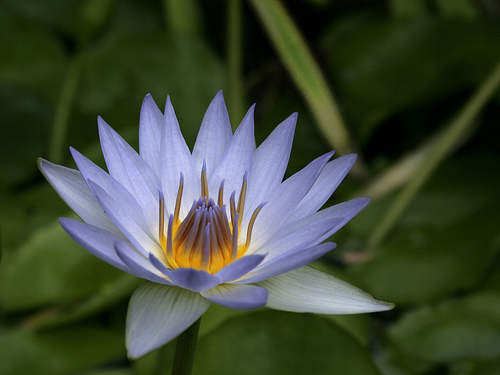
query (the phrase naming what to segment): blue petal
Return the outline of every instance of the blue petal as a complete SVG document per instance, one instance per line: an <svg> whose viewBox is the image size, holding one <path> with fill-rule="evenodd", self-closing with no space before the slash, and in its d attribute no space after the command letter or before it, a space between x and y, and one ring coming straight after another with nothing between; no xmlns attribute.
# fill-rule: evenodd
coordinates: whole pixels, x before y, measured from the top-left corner
<svg viewBox="0 0 500 375"><path fill-rule="evenodd" d="M157 269L168 277L175 285L193 292L201 292L212 288L220 284L220 279L216 276L203 271L189 268L185 268L169 269L156 257L152 254L150 254L149 260Z"/></svg>
<svg viewBox="0 0 500 375"><path fill-rule="evenodd" d="M81 246L92 254L113 266L123 271L138 277L138 274L123 263L114 250L114 242L121 241L124 239L102 229L82 222L77 220L66 218L61 218L59 221L64 230Z"/></svg>
<svg viewBox="0 0 500 375"><path fill-rule="evenodd" d="M264 288L252 285L223 284L219 286L201 293L201 295L210 301L226 307L238 310L246 310L253 309L265 306L267 300L268 294L267 290Z"/></svg>
<svg viewBox="0 0 500 375"><path fill-rule="evenodd" d="M261 282L257 284L267 289L269 294L266 306L270 308L284 311L332 314L352 314L383 311L391 309L393 305L376 299L359 289L339 279L310 267L306 266Z"/></svg>
<svg viewBox="0 0 500 375"><path fill-rule="evenodd" d="M269 261L254 271L244 276L242 279L235 282L245 284L259 282L304 266L314 261L335 248L337 244L331 243L325 243L323 244L305 249L297 249L294 251L287 251Z"/></svg>
<svg viewBox="0 0 500 375"><path fill-rule="evenodd" d="M148 231L151 236L152 234L151 229L146 222L142 213L142 209L133 195L122 185L107 173L83 155L73 148L69 148L73 157L83 177L91 190L96 194L89 182L91 179L96 187L96 184L117 202L122 208L124 210L130 213L134 213L134 217L137 223L143 230Z"/></svg>
<svg viewBox="0 0 500 375"><path fill-rule="evenodd" d="M121 235L120 231L105 213L95 196L90 189L79 171L54 164L43 159L39 159L39 165L44 175L53 187L61 197L68 205L81 219L87 223L106 230L117 235Z"/></svg>
<svg viewBox="0 0 500 375"><path fill-rule="evenodd" d="M159 205L158 198L158 192L160 189L160 183L158 178L151 168L136 152L131 146L127 143L108 125L99 116L98 120L100 140L102 149L110 175L126 188L135 198L141 208L149 227L158 228L159 224L158 209Z"/></svg>
<svg viewBox="0 0 500 375"><path fill-rule="evenodd" d="M270 261L283 253L317 245L335 233L365 207L370 200L366 198L357 198L350 201L341 203L318 212L309 216L283 226L264 244L254 253L267 254L266 262Z"/></svg>
<svg viewBox="0 0 500 375"><path fill-rule="evenodd" d="M280 227L282 223L293 210L309 190L312 186L326 164L333 154L333 151L318 158L313 161L300 171L290 177L275 189L267 198L268 202L262 209L258 216L254 226L252 240L252 247L258 248L264 244Z"/></svg>
<svg viewBox="0 0 500 375"><path fill-rule="evenodd" d="M163 121L163 115L149 93L144 99L141 107L139 131L139 148L141 157L145 160L156 173L159 173L161 163L160 150L160 144Z"/></svg>
<svg viewBox="0 0 500 375"><path fill-rule="evenodd" d="M357 159L357 154L349 154L340 157L328 163L323 170L312 187L300 202L289 217L286 219L289 223L306 216L318 211L327 201L345 177Z"/></svg>
<svg viewBox="0 0 500 375"><path fill-rule="evenodd" d="M149 280L157 283L169 285L173 285L173 283L167 280L164 276L160 275L158 271L149 261L149 259L140 254L125 243L121 241L117 241L114 246L116 252L118 256L122 261L125 264L133 271L135 275L141 278Z"/></svg>
<svg viewBox="0 0 500 375"><path fill-rule="evenodd" d="M235 280L236 280L245 275L259 265L264 259L266 255L248 255L241 258L232 263L225 267L215 274L220 280L221 283L229 282Z"/></svg>
<svg viewBox="0 0 500 375"><path fill-rule="evenodd" d="M110 195L98 185L91 180L90 179L89 185L93 190L101 205L108 215L127 238L144 256L151 252L157 254L162 253L161 248L157 242L152 239L148 232L144 230L141 224L140 216L142 213L136 211L132 211L121 202L116 201L114 197Z"/></svg>
<svg viewBox="0 0 500 375"><path fill-rule="evenodd" d="M193 164L196 171L201 171L204 160L206 163L207 175L210 176L226 151L232 136L232 131L229 118L222 91L219 91L208 108L203 119L193 150Z"/></svg>
<svg viewBox="0 0 500 375"><path fill-rule="evenodd" d="M290 116L280 124L276 128L257 149L254 154L253 161L245 207L247 208L245 212L251 216L255 208L264 201L271 191L281 183L287 167L292 146L294 132L297 119L297 113Z"/></svg>
<svg viewBox="0 0 500 375"><path fill-rule="evenodd" d="M184 331L203 315L210 305L209 301L199 295L184 289L151 283L144 283L135 290L130 300L126 325L126 343L128 356L132 358L138 358L167 343Z"/></svg>

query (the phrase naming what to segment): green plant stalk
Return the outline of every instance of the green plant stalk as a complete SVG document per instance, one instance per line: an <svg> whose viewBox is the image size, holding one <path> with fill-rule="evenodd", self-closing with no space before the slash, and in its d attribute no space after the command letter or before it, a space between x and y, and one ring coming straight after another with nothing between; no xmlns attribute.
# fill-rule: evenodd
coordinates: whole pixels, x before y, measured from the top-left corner
<svg viewBox="0 0 500 375"><path fill-rule="evenodd" d="M190 375L192 372L197 341L201 318L198 319L198 320L177 338L176 346L172 371L172 375Z"/></svg>
<svg viewBox="0 0 500 375"><path fill-rule="evenodd" d="M244 115L242 76L243 55L242 50L242 0L227 0L227 67L228 93L227 98L229 113L231 116L234 130Z"/></svg>
<svg viewBox="0 0 500 375"><path fill-rule="evenodd" d="M60 163L63 158L63 152L65 145L66 136L69 120L74 99L75 98L82 66L83 59L82 54L77 52L70 62L60 95L57 104L54 122L52 130L51 141L49 151L49 160L55 163Z"/></svg>
<svg viewBox="0 0 500 375"><path fill-rule="evenodd" d="M496 91L500 84L500 61L492 72L476 91L452 122L446 127L420 164L406 186L397 197L387 212L380 221L378 226L374 229L371 236L368 241L368 248L373 249L377 248L399 219L407 207L427 180L447 156L462 142L462 138L469 132L474 124L473 121L478 114Z"/></svg>
<svg viewBox="0 0 500 375"><path fill-rule="evenodd" d="M295 83L304 97L321 131L331 146L340 154L350 153L355 147L347 130L333 96L320 69L316 63L301 34L282 4L279 0L249 0L256 11L279 55Z"/></svg>

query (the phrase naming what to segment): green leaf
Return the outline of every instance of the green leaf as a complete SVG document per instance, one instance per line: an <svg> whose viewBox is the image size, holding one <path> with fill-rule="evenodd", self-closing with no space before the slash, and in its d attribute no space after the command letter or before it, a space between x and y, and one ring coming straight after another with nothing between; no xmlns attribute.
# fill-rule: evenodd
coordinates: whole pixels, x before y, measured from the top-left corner
<svg viewBox="0 0 500 375"><path fill-rule="evenodd" d="M500 354L500 293L477 294L440 303L435 306L422 307L413 312L408 313L389 330L389 336L393 345L397 348L398 352L406 357L432 365L468 360L481 360L497 358Z"/></svg>
<svg viewBox="0 0 500 375"><path fill-rule="evenodd" d="M201 338L198 344L195 362L194 374L234 374L236 368L239 374L306 374L338 374L346 375L353 374L379 374L372 362L368 349L362 346L351 336L334 324L318 316L305 314L295 314L272 311L250 313L230 320L210 334Z"/></svg>
<svg viewBox="0 0 500 375"><path fill-rule="evenodd" d="M389 3L390 10L392 15L398 18L414 17L418 17L426 14L428 10L426 2L423 0L391 0L387 3Z"/></svg>
<svg viewBox="0 0 500 375"><path fill-rule="evenodd" d="M3 5L14 13L28 20L32 24L38 24L47 25L52 28L68 33L76 33L76 29L79 25L78 20L80 11L86 0L48 0L41 2L37 0L26 0L22 2L14 0L4 0Z"/></svg>
<svg viewBox="0 0 500 375"><path fill-rule="evenodd" d="M204 113L217 91L223 88L224 78L222 67L219 61L201 40L193 36L183 35L167 36L162 32L146 32L129 35L113 35L95 49L89 52L83 71L80 91L77 105L85 112L102 115L113 127L128 125L137 126L141 101L147 93L151 93L162 110L167 94L170 95L184 134L190 143L193 144Z"/></svg>
<svg viewBox="0 0 500 375"><path fill-rule="evenodd" d="M64 231L57 221L35 231L21 247L15 251L5 251L4 259L0 267L0 305L7 310L23 310L54 302L68 302L89 295L120 276L122 272L93 256L73 241Z"/></svg>
<svg viewBox="0 0 500 375"><path fill-rule="evenodd" d="M2 29L0 36L0 73L0 83L30 89L35 91L28 94L32 96L36 93L52 100L56 100L62 77L61 72L66 68L66 59L61 45L47 29L22 20L7 11L0 11L0 22ZM14 98L9 101L0 101L4 103L14 104L18 107L20 106ZM26 128L35 130L34 124ZM30 110L30 105L25 107Z"/></svg>
<svg viewBox="0 0 500 375"><path fill-rule="evenodd" d="M35 173L37 173L36 160L46 149L45 138L50 128L51 110L44 101L30 91L9 85L0 84L0 122L2 126L2 134L0 138L0 180L0 186L11 187L26 181Z"/></svg>
<svg viewBox="0 0 500 375"><path fill-rule="evenodd" d="M472 289L485 280L492 264L500 252L498 237L500 203L498 193L500 189L500 178L490 173L497 168L499 162L498 158L490 154L467 156L444 164L410 206L387 241L383 243L370 262L349 267L348 271L359 278L370 293L379 298L393 302L397 305L402 305L427 302L447 295ZM389 196L386 200L372 203L352 224L358 228L369 228L375 226L390 200Z"/></svg>
<svg viewBox="0 0 500 375"><path fill-rule="evenodd" d="M425 108L435 106L437 100L455 94L460 90L466 90L482 81L500 57L500 51L497 47L500 43L500 34L494 25L484 22L466 22L429 16L402 20L392 20L361 12L337 20L324 35L323 46L325 50L326 64L331 77L336 83L336 91L343 105L346 117L355 128L362 142L367 142L378 125L392 116L406 111L405 124L411 124L417 116L423 116ZM425 131L420 126L415 136L426 135Z"/></svg>
<svg viewBox="0 0 500 375"><path fill-rule="evenodd" d="M75 373L115 360L125 355L124 338L123 331L104 330L91 326L78 326L37 332L21 330L4 333L0 337L0 375L30 375L34 374L41 375L53 375Z"/></svg>
<svg viewBox="0 0 500 375"><path fill-rule="evenodd" d="M439 9L442 14L448 17L453 17L462 19L473 20L478 19L480 14L479 10L480 6L472 0L437 0L436 2Z"/></svg>
<svg viewBox="0 0 500 375"><path fill-rule="evenodd" d="M477 363L476 367L471 371L470 375L496 375L500 373L500 358L499 358L489 361L484 361Z"/></svg>

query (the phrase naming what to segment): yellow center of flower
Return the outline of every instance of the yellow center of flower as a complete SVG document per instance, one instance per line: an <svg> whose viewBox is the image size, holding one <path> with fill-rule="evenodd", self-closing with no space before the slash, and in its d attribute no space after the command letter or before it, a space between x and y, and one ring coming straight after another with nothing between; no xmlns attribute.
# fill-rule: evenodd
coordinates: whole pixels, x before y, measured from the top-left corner
<svg viewBox="0 0 500 375"><path fill-rule="evenodd" d="M244 210L247 187L246 173L243 179L242 186L237 205L235 199L235 192L230 197L230 221L226 213L226 207L223 203L224 188L222 182L218 192L217 204L209 195L205 165L201 173L201 185L200 198L194 202L186 217L181 221L179 217L184 183L182 175L180 180L174 212L168 219L168 227L165 229L164 204L164 199L160 198L159 240L168 262L172 268L192 268L206 271L213 274L243 256L250 245L252 229L262 205L256 208L249 222L245 244L238 246L238 237Z"/></svg>

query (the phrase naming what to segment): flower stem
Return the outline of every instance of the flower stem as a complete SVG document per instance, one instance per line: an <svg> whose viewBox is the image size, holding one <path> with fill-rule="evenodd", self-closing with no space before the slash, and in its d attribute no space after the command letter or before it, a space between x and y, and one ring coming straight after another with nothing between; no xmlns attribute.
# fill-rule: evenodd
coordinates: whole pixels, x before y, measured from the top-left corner
<svg viewBox="0 0 500 375"><path fill-rule="evenodd" d="M177 340L172 371L172 375L190 375L192 372L196 347L201 318L200 318L183 333L177 338Z"/></svg>
<svg viewBox="0 0 500 375"><path fill-rule="evenodd" d="M382 242L390 231L397 223L401 216L423 186L448 155L462 143L464 139L474 126L474 120L486 104L497 91L500 86L500 60L484 82L483 82L450 124L443 130L439 137L428 151L426 156L422 158L420 165L416 168L412 178L394 201L392 205L383 217L379 220L377 225L368 241L368 248L373 249L377 248Z"/></svg>

